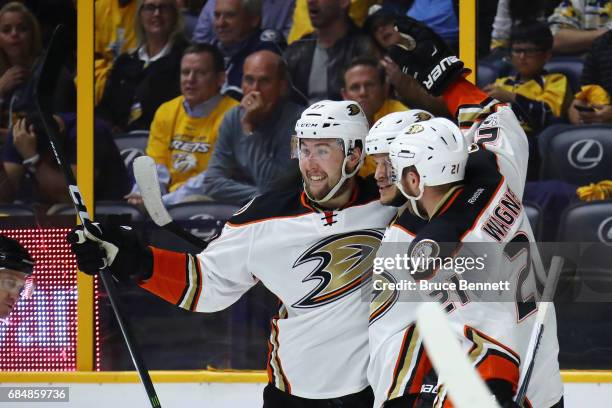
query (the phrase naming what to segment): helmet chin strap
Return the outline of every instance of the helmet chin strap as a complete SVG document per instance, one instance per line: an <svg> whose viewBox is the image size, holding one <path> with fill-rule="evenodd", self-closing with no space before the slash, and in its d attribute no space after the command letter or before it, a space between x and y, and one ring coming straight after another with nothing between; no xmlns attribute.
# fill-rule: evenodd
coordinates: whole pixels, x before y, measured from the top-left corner
<svg viewBox="0 0 612 408"><path fill-rule="evenodd" d="M335 195L346 180L356 175L361 167L362 161L358 164L354 171L349 174L346 173L346 166L348 162L348 156L345 156L342 165L342 175L340 179L336 184L323 198L318 200L311 196L307 190L305 182L304 185L304 191L309 199L314 202L318 204L324 203L330 200Z"/></svg>
<svg viewBox="0 0 612 408"><path fill-rule="evenodd" d="M413 214L425 220L428 220L428 217L423 216L420 212L418 208L417 202L422 198L424 191L423 180L421 179L419 183L419 192L418 196L414 196L407 193L404 189L402 185L400 180L395 183L401 193L409 200L410 205L410 209Z"/></svg>

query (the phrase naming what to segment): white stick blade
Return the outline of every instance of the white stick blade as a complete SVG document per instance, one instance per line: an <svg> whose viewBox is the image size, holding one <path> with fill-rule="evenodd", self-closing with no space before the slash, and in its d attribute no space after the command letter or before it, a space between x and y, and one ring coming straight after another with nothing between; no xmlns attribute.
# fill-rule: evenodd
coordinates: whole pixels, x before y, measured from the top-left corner
<svg viewBox="0 0 612 408"><path fill-rule="evenodd" d="M417 312L417 325L424 342L429 357L440 379L448 391L450 399L457 408L500 408L482 380L468 360L450 327L445 314L437 303L428 302L421 305Z"/></svg>
<svg viewBox="0 0 612 408"><path fill-rule="evenodd" d="M163 226L169 224L172 220L162 202L155 162L151 157L145 155L135 159L133 163L133 172L147 211L154 222L159 226Z"/></svg>

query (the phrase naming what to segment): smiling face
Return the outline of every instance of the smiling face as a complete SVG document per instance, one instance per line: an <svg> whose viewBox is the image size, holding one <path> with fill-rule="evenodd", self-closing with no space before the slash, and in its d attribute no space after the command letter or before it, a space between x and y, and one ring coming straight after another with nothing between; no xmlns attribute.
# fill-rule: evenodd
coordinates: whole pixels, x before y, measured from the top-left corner
<svg viewBox="0 0 612 408"><path fill-rule="evenodd" d="M26 276L24 273L8 269L0 269L0 319L7 318L14 308L16 303L20 296L21 291L25 285L26 281Z"/></svg>
<svg viewBox="0 0 612 408"><path fill-rule="evenodd" d="M177 8L175 0L144 0L140 12L140 17L143 29L147 37L159 37L168 39L177 19Z"/></svg>
<svg viewBox="0 0 612 408"><path fill-rule="evenodd" d="M243 5L243 0L217 0L215 4L213 27L215 33L221 44L226 47L240 42L247 38L250 33L259 26L260 20L260 16L253 16L249 14Z"/></svg>
<svg viewBox="0 0 612 408"><path fill-rule="evenodd" d="M376 168L374 175L379 191L381 204L386 205L390 205L397 200L399 194L401 194L391 179L391 164L388 157L388 154L375 154L370 156L375 160Z"/></svg>
<svg viewBox="0 0 612 408"><path fill-rule="evenodd" d="M310 196L318 200L324 198L339 181L342 175L342 165L345 157L343 149L337 139L312 139L300 138L299 161L300 169L306 190Z"/></svg>

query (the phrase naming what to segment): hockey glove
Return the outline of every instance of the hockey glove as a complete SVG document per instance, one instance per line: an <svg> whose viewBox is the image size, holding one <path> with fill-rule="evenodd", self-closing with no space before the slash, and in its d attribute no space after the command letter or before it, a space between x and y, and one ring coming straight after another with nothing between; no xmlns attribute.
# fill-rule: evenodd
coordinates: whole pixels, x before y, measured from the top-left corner
<svg viewBox="0 0 612 408"><path fill-rule="evenodd" d="M439 95L464 72L464 64L437 34L427 26L409 17L403 17L396 20L395 28L409 44L405 45L401 44L392 45L388 52L390 57L402 70L405 74L413 76L429 93L435 96Z"/></svg>
<svg viewBox="0 0 612 408"><path fill-rule="evenodd" d="M86 219L86 229L81 226L75 227L67 236L67 240L71 245L71 249L76 256L79 270L91 275L95 275L102 269L108 267L114 277L119 281L125 282L131 280L138 281L150 278L152 271L152 258L151 251L141 241L137 233L129 227L109 224L92 223Z"/></svg>

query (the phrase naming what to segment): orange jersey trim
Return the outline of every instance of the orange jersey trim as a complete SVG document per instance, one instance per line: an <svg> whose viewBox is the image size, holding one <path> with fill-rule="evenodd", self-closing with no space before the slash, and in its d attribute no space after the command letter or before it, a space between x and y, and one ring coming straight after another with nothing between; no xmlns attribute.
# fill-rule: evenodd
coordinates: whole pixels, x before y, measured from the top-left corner
<svg viewBox="0 0 612 408"><path fill-rule="evenodd" d="M489 96L477 87L462 77L461 77L447 88L444 92L442 96L449 110L453 116L456 116L457 111L460 106L468 104L479 104Z"/></svg>
<svg viewBox="0 0 612 408"><path fill-rule="evenodd" d="M186 280L186 274L187 254L157 248L150 246L153 256L153 273L150 279L140 284L140 286L150 292L175 305L179 303L188 283Z"/></svg>

